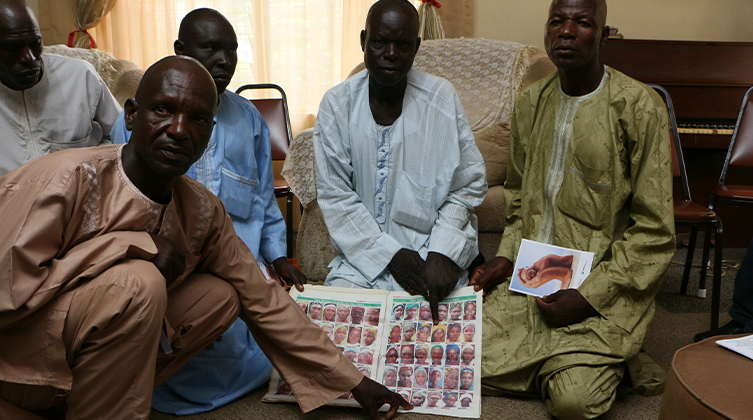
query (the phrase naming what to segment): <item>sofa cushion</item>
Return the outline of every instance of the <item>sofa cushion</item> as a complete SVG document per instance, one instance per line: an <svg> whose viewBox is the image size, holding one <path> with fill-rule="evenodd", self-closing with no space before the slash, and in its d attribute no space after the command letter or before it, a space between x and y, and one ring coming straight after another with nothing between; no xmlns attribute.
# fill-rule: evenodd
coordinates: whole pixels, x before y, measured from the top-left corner
<svg viewBox="0 0 753 420"><path fill-rule="evenodd" d="M96 70L120 105L123 106L126 99L134 97L137 88L144 73L137 65L129 61L116 58L109 52L93 49L70 48L64 45L45 46L44 52L54 54L80 59L88 62L93 65Z"/></svg>
<svg viewBox="0 0 753 420"><path fill-rule="evenodd" d="M498 186L503 185L506 178L509 149L508 147L510 134L509 123L498 123L474 133L475 142L485 162L486 170L487 183L489 187Z"/></svg>
<svg viewBox="0 0 753 420"><path fill-rule="evenodd" d="M504 231L505 221L505 213L504 186L498 185L489 188L486 196L482 204L475 209L476 214L478 218L478 228L480 232L495 232L500 233Z"/></svg>

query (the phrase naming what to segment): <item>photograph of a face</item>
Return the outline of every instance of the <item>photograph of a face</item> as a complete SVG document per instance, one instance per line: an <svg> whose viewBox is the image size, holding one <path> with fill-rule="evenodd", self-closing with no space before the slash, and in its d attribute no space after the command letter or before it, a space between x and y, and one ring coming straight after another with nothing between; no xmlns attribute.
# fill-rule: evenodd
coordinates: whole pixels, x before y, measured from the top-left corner
<svg viewBox="0 0 753 420"><path fill-rule="evenodd" d="M514 291L525 294L541 297L549 295L561 290L570 288L577 289L590 273L594 257L593 253L560 247L523 239L520 246L509 288Z"/></svg>

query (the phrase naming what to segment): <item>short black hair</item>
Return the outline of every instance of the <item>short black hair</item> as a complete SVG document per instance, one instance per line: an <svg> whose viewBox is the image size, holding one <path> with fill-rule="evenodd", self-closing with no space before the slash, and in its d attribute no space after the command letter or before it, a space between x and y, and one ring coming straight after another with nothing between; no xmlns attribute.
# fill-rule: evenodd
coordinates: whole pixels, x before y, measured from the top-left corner
<svg viewBox="0 0 753 420"><path fill-rule="evenodd" d="M419 31L420 21L417 9L407 0L379 0L372 5L369 10L366 18L365 29L368 33L373 13L379 12L388 7L406 11L411 17L411 22L414 23L416 37L419 37Z"/></svg>

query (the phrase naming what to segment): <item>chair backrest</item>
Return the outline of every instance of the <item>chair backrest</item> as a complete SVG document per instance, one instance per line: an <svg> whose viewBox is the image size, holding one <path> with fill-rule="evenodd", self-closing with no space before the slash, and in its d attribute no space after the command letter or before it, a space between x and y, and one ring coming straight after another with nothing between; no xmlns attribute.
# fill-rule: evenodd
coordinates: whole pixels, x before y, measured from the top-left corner
<svg viewBox="0 0 753 420"><path fill-rule="evenodd" d="M749 105L753 100L751 94L753 87L751 87L746 93L743 99L736 124L719 181L719 185L723 185L727 172L729 166L736 166L753 167L753 109Z"/></svg>
<svg viewBox="0 0 753 420"><path fill-rule="evenodd" d="M667 107L669 117L670 127L672 162L672 173L675 178L679 177L682 185L684 201L690 202L691 198L688 180L684 162L683 154L672 100L670 95L662 86L654 84L648 84L648 86L654 89L661 96Z"/></svg>
<svg viewBox="0 0 753 420"><path fill-rule="evenodd" d="M273 84L251 84L242 86L235 91L240 95L243 91L252 90L272 89L276 90L280 93L280 97L274 98L250 98L249 100L253 103L264 119L269 129L271 144L271 160L285 160L287 155L289 146L292 141L292 136L288 110L286 96L284 91L280 86Z"/></svg>

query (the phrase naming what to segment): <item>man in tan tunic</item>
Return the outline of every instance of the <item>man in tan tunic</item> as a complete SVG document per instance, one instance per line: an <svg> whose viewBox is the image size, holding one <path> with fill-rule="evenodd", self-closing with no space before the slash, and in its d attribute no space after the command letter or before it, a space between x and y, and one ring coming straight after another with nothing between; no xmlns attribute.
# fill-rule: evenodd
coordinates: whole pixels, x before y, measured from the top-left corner
<svg viewBox="0 0 753 420"><path fill-rule="evenodd" d="M0 178L0 290L0 418L36 418L63 414L70 419L148 419L152 390L226 330L239 314L269 358L290 384L303 411L309 411L350 390L373 419L380 404L390 403L393 415L399 405L411 407L396 394L365 377L339 352L319 327L312 325L281 287L263 277L251 253L235 233L222 202L200 184L183 175L203 152L210 138L218 96L212 78L200 63L187 57L168 57L148 69L134 99L127 101L125 119L133 134L130 144L65 151L41 157Z"/></svg>
<svg viewBox="0 0 753 420"><path fill-rule="evenodd" d="M605 0L556 0L551 3L545 38L547 51L558 71L527 88L517 99L511 126L510 157L505 193L507 225L496 257L480 267L470 281L488 294L483 316L482 392L489 394L537 395L543 397L550 413L561 420L595 418L605 413L615 400L617 386L629 371L634 391L646 394L660 392L664 373L639 350L654 314L654 299L674 252L671 161L667 112L661 98L650 88L599 62L599 48L607 39ZM595 253L591 274L578 289L566 289L540 299L510 291L505 281L511 274L522 238Z"/></svg>

